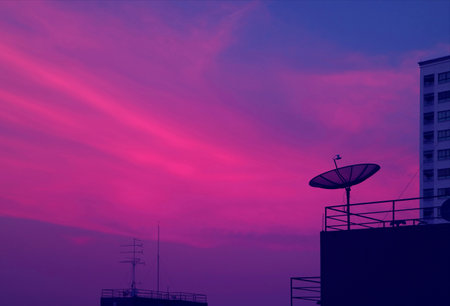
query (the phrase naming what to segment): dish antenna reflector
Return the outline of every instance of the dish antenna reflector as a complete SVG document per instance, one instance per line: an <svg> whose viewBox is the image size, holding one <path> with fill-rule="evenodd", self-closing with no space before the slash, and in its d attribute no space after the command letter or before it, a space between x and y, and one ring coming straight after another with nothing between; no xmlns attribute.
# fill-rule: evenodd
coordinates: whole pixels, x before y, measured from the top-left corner
<svg viewBox="0 0 450 306"><path fill-rule="evenodd" d="M335 169L320 174L313 178L309 183L309 186L327 189L346 189L347 205L347 229L350 230L350 196L351 186L356 185L364 181L380 170L380 165L370 163L356 164L338 168L336 161L341 159L341 155L336 155L333 159L335 165Z"/></svg>
<svg viewBox="0 0 450 306"><path fill-rule="evenodd" d="M449 221L450 221L450 199L446 199L442 204L440 210L441 216L444 220Z"/></svg>

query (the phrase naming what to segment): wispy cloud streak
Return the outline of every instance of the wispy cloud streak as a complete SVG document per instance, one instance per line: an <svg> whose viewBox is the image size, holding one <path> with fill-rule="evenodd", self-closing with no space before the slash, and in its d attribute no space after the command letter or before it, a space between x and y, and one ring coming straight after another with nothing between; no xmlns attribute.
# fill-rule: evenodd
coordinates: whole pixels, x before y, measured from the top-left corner
<svg viewBox="0 0 450 306"><path fill-rule="evenodd" d="M156 4L140 3L138 8L122 3L99 10L98 3L46 3L25 6L18 4L5 5L6 18L1 21L0 67L4 72L0 89L0 161L3 171L0 190L5 203L18 203L0 206L3 214L116 233L143 235L159 220L169 228L167 236L172 240L205 246L267 236L267 246L273 246L275 237L290 232L310 232L319 228L323 202L339 202L340 194L310 189L307 184L310 178L331 167L330 157L341 152L347 163L367 161L381 163L384 170L354 193L356 199L371 199L381 194L391 197L402 189L416 169L417 113L412 105L417 96L416 55L400 54L404 62L394 66L385 58L352 53L301 30L303 43L290 47L317 62L317 70L292 56L292 51L274 47L266 57L243 48L241 57L236 57L236 49L246 44L246 31L251 32L252 21L270 24L273 20L262 3L225 3L221 6L206 5L204 9L211 13L188 16L175 4L170 13ZM340 54L349 67L319 65L324 52L314 56L314 49ZM244 54L255 53L254 59L244 60ZM416 196L417 182L408 193ZM310 52L303 47L310 44Z"/></svg>

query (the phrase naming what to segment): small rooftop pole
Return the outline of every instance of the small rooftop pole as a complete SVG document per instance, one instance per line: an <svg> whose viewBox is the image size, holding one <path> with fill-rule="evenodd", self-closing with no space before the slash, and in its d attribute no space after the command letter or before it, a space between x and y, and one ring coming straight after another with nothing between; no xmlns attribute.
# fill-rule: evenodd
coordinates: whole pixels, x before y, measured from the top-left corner
<svg viewBox="0 0 450 306"><path fill-rule="evenodd" d="M159 293L160 283L160 224L158 221L157 239L157 290Z"/></svg>
<svg viewBox="0 0 450 306"><path fill-rule="evenodd" d="M350 230L350 223L351 225L350 218L350 192L351 190L348 184L345 179L340 172L336 162L336 160L339 160L343 158L338 154L334 157L333 156L333 161L335 165L336 171L336 173L340 179L343 184L345 184L346 195L347 203L346 209L347 211L347 230Z"/></svg>

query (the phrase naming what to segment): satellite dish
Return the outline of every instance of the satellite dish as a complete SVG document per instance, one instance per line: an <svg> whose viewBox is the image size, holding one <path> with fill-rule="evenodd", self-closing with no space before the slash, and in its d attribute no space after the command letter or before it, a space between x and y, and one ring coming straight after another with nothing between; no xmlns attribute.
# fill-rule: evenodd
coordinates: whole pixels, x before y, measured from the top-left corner
<svg viewBox="0 0 450 306"><path fill-rule="evenodd" d="M315 177L309 182L310 186L315 187L329 189L333 189L348 188L351 186L356 185L362 182L377 172L380 168L380 166L376 164L355 164L352 165L334 169L321 174Z"/></svg>
<svg viewBox="0 0 450 306"><path fill-rule="evenodd" d="M333 159L335 165L335 169L323 173L313 178L309 183L309 186L327 189L345 189L347 198L347 229L350 229L350 187L358 184L364 181L380 170L380 166L372 163L356 164L338 168L336 161L341 159L340 155L336 155Z"/></svg>
<svg viewBox="0 0 450 306"><path fill-rule="evenodd" d="M440 213L442 218L447 221L450 221L450 199L446 199L442 204L440 208Z"/></svg>

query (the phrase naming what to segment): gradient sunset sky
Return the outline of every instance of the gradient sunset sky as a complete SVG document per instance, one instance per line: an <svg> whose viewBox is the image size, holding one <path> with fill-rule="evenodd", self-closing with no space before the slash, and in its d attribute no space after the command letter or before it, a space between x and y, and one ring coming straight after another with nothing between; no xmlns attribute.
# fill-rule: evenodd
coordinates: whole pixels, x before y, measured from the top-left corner
<svg viewBox="0 0 450 306"><path fill-rule="evenodd" d="M319 236L324 205L343 203L344 192L310 188L307 183L314 176L333 167L332 156L342 154L341 166L363 162L379 163L382 169L371 179L352 189L352 202L419 196L419 61L450 54L450 1L99 1L0 1L0 251L0 301L7 301L9 306L98 305L101 288L126 288L130 276L126 266L120 265L120 246L135 237L145 240L147 265L138 271L139 287L155 289L155 240L158 221L162 231L162 289L207 293L210 306L287 305L289 301L289 276L319 275Z"/></svg>

